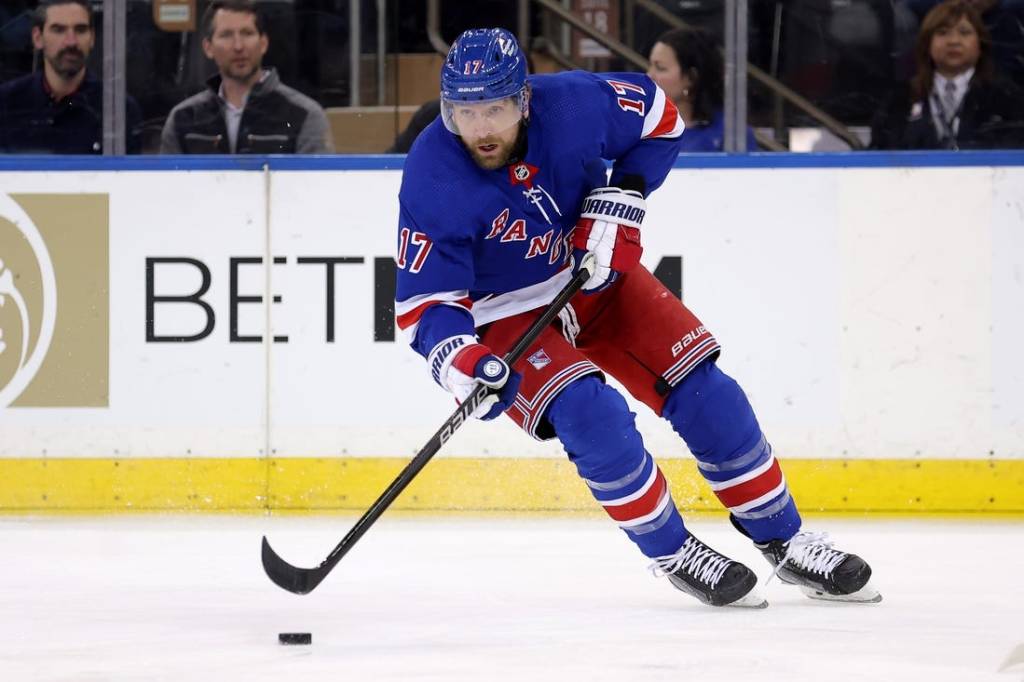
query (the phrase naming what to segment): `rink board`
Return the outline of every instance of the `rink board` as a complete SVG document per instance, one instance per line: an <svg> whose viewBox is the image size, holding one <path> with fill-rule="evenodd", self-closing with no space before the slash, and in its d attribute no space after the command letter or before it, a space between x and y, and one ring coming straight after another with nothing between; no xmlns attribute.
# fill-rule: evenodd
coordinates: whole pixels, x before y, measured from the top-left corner
<svg viewBox="0 0 1024 682"><path fill-rule="evenodd" d="M288 512L365 511L398 475L406 461L393 458L284 458L270 459L245 458L201 459L70 459L0 460L0 512L126 512L157 511ZM1024 514L1024 460L798 460L783 462L789 486L803 512L854 513ZM600 509L568 461L532 458L439 458L428 465L392 506L398 511L596 511ZM685 511L719 512L723 509L690 460L676 458L660 460L678 507Z"/></svg>
<svg viewBox="0 0 1024 682"><path fill-rule="evenodd" d="M400 160L386 159L139 160L108 165L86 160L0 165L0 261L13 276L0 317L0 509L357 509L372 500L453 408L395 332L390 304ZM1024 508L1024 319L1024 157L1019 155L859 157L855 167L778 157L778 162L682 161L648 203L644 263L652 269L677 259L683 297L725 347L719 364L745 388L802 504L829 510L1020 511ZM465 426L400 502L410 508L578 509L592 506L554 443L537 443L501 422ZM666 425L637 405L646 445L671 471L681 504L714 506L682 444Z"/></svg>

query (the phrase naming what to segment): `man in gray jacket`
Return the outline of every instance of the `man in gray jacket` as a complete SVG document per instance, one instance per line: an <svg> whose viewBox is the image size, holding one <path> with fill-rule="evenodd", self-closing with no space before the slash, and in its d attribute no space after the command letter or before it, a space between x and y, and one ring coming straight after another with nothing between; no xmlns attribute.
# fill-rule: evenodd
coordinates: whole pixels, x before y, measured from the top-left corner
<svg viewBox="0 0 1024 682"><path fill-rule="evenodd" d="M170 112L162 133L161 154L313 154L334 153L326 112L316 102L282 83L274 69L263 69L262 60L268 48L268 40L263 19L251 0L213 0L202 18L204 53L217 64L219 73L207 81L207 89L181 102Z"/></svg>

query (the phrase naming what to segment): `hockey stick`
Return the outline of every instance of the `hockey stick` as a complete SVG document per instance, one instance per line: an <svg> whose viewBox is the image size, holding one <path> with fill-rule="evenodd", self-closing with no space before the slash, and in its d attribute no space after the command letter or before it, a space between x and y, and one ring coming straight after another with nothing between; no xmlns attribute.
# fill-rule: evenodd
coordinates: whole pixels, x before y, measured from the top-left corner
<svg viewBox="0 0 1024 682"><path fill-rule="evenodd" d="M281 588L297 594L307 594L318 586L352 547L400 494L491 392L484 384L478 384L473 392L453 413L358 521L321 564L314 568L300 568L287 563L273 550L265 535L262 541L262 563L268 577ZM592 253L584 256L580 271L556 296L545 311L524 333L504 358L509 367L514 364L582 287L594 272L595 259Z"/></svg>

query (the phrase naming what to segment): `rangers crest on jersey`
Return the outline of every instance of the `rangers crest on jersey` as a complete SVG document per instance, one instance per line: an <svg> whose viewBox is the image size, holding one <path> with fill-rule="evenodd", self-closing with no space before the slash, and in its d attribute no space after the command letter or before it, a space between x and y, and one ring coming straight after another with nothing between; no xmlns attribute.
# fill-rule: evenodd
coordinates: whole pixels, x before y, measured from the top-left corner
<svg viewBox="0 0 1024 682"><path fill-rule="evenodd" d="M541 370L549 364L551 363L551 359L545 351L541 348L532 354L527 360L536 370Z"/></svg>

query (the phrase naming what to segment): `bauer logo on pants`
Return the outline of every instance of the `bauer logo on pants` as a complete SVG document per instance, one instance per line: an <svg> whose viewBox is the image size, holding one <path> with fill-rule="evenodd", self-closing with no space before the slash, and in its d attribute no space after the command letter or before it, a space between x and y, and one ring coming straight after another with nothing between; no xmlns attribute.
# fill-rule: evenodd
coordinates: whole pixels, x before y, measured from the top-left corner
<svg viewBox="0 0 1024 682"><path fill-rule="evenodd" d="M104 194L0 194L0 410L9 407L106 407L109 403L109 259L108 196Z"/></svg>

